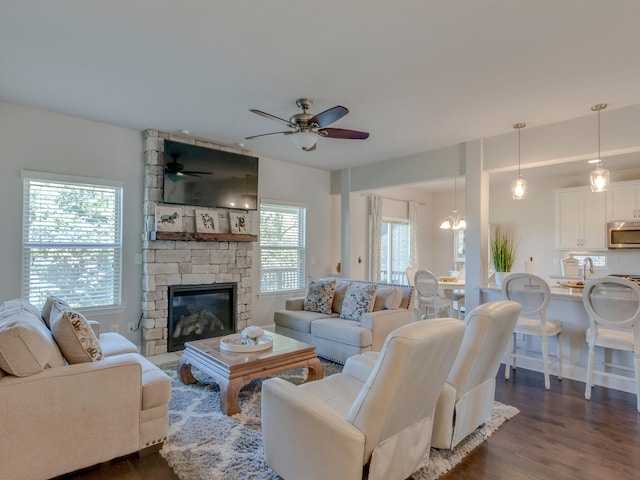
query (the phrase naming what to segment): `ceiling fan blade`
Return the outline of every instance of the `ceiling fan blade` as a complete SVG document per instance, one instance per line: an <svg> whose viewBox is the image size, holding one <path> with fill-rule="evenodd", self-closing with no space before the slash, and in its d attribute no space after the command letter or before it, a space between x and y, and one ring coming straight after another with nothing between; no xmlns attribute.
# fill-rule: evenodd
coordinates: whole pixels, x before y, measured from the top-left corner
<svg viewBox="0 0 640 480"><path fill-rule="evenodd" d="M290 121L273 115L256 109L250 109L250 111L257 114L270 119L283 123L292 128L297 128L297 124L290 122Z"/></svg>
<svg viewBox="0 0 640 480"><path fill-rule="evenodd" d="M281 131L279 132L275 132L263 134L261 134L245 137L246 140L254 139L254 138L272 135L284 134L287 135L296 132L286 131Z"/></svg>
<svg viewBox="0 0 640 480"><path fill-rule="evenodd" d="M302 149L306 152L314 151L316 149L317 145L317 143L312 146L308 148L304 149Z"/></svg>
<svg viewBox="0 0 640 480"><path fill-rule="evenodd" d="M335 106L316 115L309 120L308 124L317 124L319 128L322 128L333 123L349 113L348 109L342 106Z"/></svg>
<svg viewBox="0 0 640 480"><path fill-rule="evenodd" d="M345 129L329 128L325 128L317 132L324 137L332 138L347 139L356 139L363 140L369 138L369 133L367 132L358 131Z"/></svg>

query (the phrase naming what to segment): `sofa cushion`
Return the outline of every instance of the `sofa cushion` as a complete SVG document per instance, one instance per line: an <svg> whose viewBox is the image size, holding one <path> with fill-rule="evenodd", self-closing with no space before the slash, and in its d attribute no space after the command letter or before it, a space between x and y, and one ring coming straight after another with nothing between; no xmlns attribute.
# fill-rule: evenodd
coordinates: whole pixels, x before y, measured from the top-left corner
<svg viewBox="0 0 640 480"><path fill-rule="evenodd" d="M130 341L118 333L112 332L106 332L99 335L98 338L103 356L105 358L126 353L139 353L138 347Z"/></svg>
<svg viewBox="0 0 640 480"><path fill-rule="evenodd" d="M274 323L281 326L305 333L311 333L311 323L319 319L330 318L337 315L327 315L316 312L304 311L299 311L279 310L274 313Z"/></svg>
<svg viewBox="0 0 640 480"><path fill-rule="evenodd" d="M327 314L331 313L332 304L335 291L336 279L320 279L316 280L310 279L304 303L304 310L309 311Z"/></svg>
<svg viewBox="0 0 640 480"><path fill-rule="evenodd" d="M373 311L377 311L386 309L390 310L399 308L403 297L402 292L399 288L390 286L381 286L377 288L374 304Z"/></svg>
<svg viewBox="0 0 640 480"><path fill-rule="evenodd" d="M51 325L50 319L52 307L54 304L58 304L62 309L71 309L68 303L61 299L57 297L53 296L49 296L45 302L42 309L41 314L42 318L49 329Z"/></svg>
<svg viewBox="0 0 640 480"><path fill-rule="evenodd" d="M0 312L11 310L20 309L25 310L33 314L34 318L41 319L41 314L39 310L33 305L27 301L21 298L9 300L0 305Z"/></svg>
<svg viewBox="0 0 640 480"><path fill-rule="evenodd" d="M348 287L346 291L340 314L340 318L350 320L358 320L363 313L371 312L373 307L377 286L376 284L358 283L351 283Z"/></svg>
<svg viewBox="0 0 640 480"><path fill-rule="evenodd" d="M351 282L338 280L336 281L334 297L332 304L332 311L335 313L340 313L346 292L347 289Z"/></svg>
<svg viewBox="0 0 640 480"><path fill-rule="evenodd" d="M372 343L372 331L361 326L359 322L355 321L331 318L314 321L311 325L311 332L314 336L349 345L353 345L359 347L369 347Z"/></svg>
<svg viewBox="0 0 640 480"><path fill-rule="evenodd" d="M103 356L99 341L86 319L83 315L72 310L63 310L61 313L56 310L62 305L54 303L52 307L50 319L52 332L54 337L66 359L70 364L83 363L101 360Z"/></svg>
<svg viewBox="0 0 640 480"><path fill-rule="evenodd" d="M64 360L50 332L43 323L39 313L35 313L29 309L19 308L14 308L0 312L0 368L10 374L22 377L32 375L40 372L46 368L64 366Z"/></svg>

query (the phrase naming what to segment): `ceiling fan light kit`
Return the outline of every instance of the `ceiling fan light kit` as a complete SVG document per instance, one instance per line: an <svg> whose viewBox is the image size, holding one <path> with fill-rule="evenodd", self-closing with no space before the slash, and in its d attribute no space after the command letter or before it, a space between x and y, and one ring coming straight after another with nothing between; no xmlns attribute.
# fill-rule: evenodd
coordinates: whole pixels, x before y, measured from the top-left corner
<svg viewBox="0 0 640 480"><path fill-rule="evenodd" d="M287 135L296 147L307 152L315 150L318 137L361 140L369 138L369 133L352 130L332 128L324 128L350 113L348 109L339 105L315 115L306 112L314 104L311 99L302 98L297 100L296 105L304 111L293 115L287 120L256 109L249 109L254 113L286 125L293 130L282 131L256 135L245 137L249 140L264 136L275 135Z"/></svg>

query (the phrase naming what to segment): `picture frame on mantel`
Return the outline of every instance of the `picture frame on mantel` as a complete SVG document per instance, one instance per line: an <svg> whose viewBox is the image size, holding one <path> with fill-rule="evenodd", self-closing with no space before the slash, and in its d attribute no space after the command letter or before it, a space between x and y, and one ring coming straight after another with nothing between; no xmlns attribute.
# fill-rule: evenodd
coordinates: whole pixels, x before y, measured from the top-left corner
<svg viewBox="0 0 640 480"><path fill-rule="evenodd" d="M183 232L184 230L183 226L184 218L184 211L183 207L177 206L165 206L157 205L155 212L155 221L156 231L163 232Z"/></svg>
<svg viewBox="0 0 640 480"><path fill-rule="evenodd" d="M235 234L251 234L251 219L249 214L244 212L230 212L229 215L230 229L230 233Z"/></svg>
<svg viewBox="0 0 640 480"><path fill-rule="evenodd" d="M198 233L220 233L220 222L219 215L217 210L208 210L196 209L194 217L195 221L196 231Z"/></svg>

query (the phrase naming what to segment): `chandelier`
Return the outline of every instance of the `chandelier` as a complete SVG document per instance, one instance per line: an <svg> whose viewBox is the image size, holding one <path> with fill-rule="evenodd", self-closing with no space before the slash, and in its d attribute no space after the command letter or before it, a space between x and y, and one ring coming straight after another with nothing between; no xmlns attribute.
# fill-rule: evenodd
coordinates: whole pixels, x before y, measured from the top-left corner
<svg viewBox="0 0 640 480"><path fill-rule="evenodd" d="M458 215L458 211L456 206L457 188L457 180L454 176L454 203L453 214L446 217L443 221L440 226L441 229L462 230L466 229L466 223L465 219L463 215Z"/></svg>

